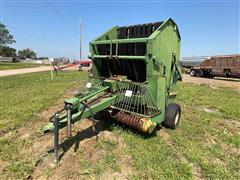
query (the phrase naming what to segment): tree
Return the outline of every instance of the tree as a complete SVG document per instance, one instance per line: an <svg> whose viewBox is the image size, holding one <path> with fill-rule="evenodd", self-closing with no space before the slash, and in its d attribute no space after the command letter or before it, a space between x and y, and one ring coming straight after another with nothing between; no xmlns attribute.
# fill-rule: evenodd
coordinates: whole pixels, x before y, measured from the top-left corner
<svg viewBox="0 0 240 180"><path fill-rule="evenodd" d="M0 23L0 46L3 46L10 45L16 42L13 37L13 35L11 35L9 31L4 24Z"/></svg>
<svg viewBox="0 0 240 180"><path fill-rule="evenodd" d="M36 58L37 54L33 51L31 49L27 48L28 49L19 50L18 52L18 56L23 59L28 58Z"/></svg>
<svg viewBox="0 0 240 180"><path fill-rule="evenodd" d="M48 60L50 58L46 57L38 57L37 60L46 60L47 59Z"/></svg>
<svg viewBox="0 0 240 180"><path fill-rule="evenodd" d="M0 46L0 55L6 57L16 57L16 49L5 46Z"/></svg>
<svg viewBox="0 0 240 180"><path fill-rule="evenodd" d="M16 55L16 49L8 47L7 45L10 45L14 43L15 42L16 42L13 37L13 35L11 35L9 31L4 24L0 23L0 54L1 56L10 57L15 57Z"/></svg>

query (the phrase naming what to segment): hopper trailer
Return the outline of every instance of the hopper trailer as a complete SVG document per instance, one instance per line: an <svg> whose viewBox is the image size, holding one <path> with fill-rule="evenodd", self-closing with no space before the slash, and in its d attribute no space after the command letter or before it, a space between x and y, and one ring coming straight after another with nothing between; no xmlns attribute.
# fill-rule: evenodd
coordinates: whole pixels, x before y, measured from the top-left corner
<svg viewBox="0 0 240 180"><path fill-rule="evenodd" d="M177 81L182 79L180 68L180 47L181 37L176 23L170 18L164 21L159 22L118 27L118 26L112 28L89 43L90 53L89 58L92 60L93 70L86 83L79 92L74 95L76 96L65 100L63 109L57 112L50 118L50 122L44 127L44 132L54 131L54 150L56 159L58 159L58 133L60 128L66 127L67 136L71 138L71 124L89 117L96 124L96 113L103 111L107 111L111 119L136 129L142 132L151 134L157 126L162 124L166 127L175 129L180 121L181 109L179 105L174 102L176 95L175 89Z"/></svg>
<svg viewBox="0 0 240 180"><path fill-rule="evenodd" d="M194 66L190 69L190 74L191 76L204 77L210 78L217 77L223 77L240 78L240 55L238 54L234 55L216 56L213 56Z"/></svg>

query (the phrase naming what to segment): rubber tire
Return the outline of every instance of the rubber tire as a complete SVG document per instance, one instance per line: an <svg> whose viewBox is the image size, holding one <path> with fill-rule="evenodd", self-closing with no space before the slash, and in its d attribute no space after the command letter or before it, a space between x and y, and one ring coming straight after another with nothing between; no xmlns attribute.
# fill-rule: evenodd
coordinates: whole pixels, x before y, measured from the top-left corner
<svg viewBox="0 0 240 180"><path fill-rule="evenodd" d="M225 78L226 77L230 77L231 73L231 71L229 70L225 70L224 73Z"/></svg>
<svg viewBox="0 0 240 180"><path fill-rule="evenodd" d="M195 77L196 75L196 71L195 70L191 70L190 72L190 76L191 76Z"/></svg>
<svg viewBox="0 0 240 180"><path fill-rule="evenodd" d="M167 128L173 129L177 129L176 128L178 125L180 121L181 113L181 108L178 104L172 103L168 105L166 109L165 116L165 121L163 122L163 126ZM175 119L178 113L179 113L177 123L175 123Z"/></svg>
<svg viewBox="0 0 240 180"><path fill-rule="evenodd" d="M204 74L202 70L198 70L196 74L197 74L197 77L204 77Z"/></svg>

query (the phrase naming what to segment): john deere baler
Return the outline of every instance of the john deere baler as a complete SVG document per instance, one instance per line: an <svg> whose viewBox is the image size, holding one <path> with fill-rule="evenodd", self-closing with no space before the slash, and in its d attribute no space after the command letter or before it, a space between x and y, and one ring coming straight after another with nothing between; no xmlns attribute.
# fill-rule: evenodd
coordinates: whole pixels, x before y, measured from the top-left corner
<svg viewBox="0 0 240 180"><path fill-rule="evenodd" d="M45 133L51 130L55 130L55 147L58 146L58 129L66 126L69 138L71 135L71 125L75 122L87 118L95 119L95 114L100 111L107 110L111 119L137 129L146 133L152 133L156 126L163 123L167 127L175 129L180 119L181 110L179 105L173 103L176 95L174 89L177 81L181 80L180 65L179 59L180 55L180 43L181 39L177 25L171 18L167 20L154 23L142 24L119 27L117 26L112 28L94 40L90 42L90 54L89 58L93 61L93 72L84 87L72 98L66 99L64 108L53 116L51 122L43 128Z"/></svg>

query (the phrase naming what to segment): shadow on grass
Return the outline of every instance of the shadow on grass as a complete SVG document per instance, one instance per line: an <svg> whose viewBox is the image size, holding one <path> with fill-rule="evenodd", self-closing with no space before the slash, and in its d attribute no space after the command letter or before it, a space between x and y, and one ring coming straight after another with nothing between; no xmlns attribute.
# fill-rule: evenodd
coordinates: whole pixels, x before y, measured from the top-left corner
<svg viewBox="0 0 240 180"><path fill-rule="evenodd" d="M128 133L133 134L137 136L139 136L139 138L148 139L152 138L152 137L156 136L156 132L160 130L162 128L157 126L155 131L151 134L148 134L141 132L134 128L112 120L110 117L105 114L101 114L96 118L99 120L95 125L95 130L94 132L93 126L91 126L81 131L78 131L75 135L70 138L67 138L63 143L59 145L59 150L62 150L61 154L59 154L59 160L63 159L62 158L73 145L74 147L74 153L75 151L76 153L80 146L80 142L84 140L85 139L91 138L95 136L97 142L98 138L98 134L102 131L111 131L111 133L115 129L122 131L124 133ZM48 152L49 153L53 153L55 149L51 148Z"/></svg>
<svg viewBox="0 0 240 180"><path fill-rule="evenodd" d="M81 131L78 131L76 135L70 138L65 140L60 146L60 147L63 151L61 155L60 153L59 159L61 160L61 159L68 150L74 145L74 152L75 152L79 149L80 143L83 140L89 138L96 137L96 142L98 139L98 134L102 131L109 130L107 131L112 131L112 129L110 127L106 126L106 123L102 121L99 121L99 122L95 124L95 131L93 130L93 126L88 127L88 128Z"/></svg>
<svg viewBox="0 0 240 180"><path fill-rule="evenodd" d="M61 159L70 148L75 144L74 151L75 152L79 149L80 143L82 140L89 138L96 137L96 142L98 139L98 134L102 131L107 131L105 130L111 131L113 130L111 124L106 121L103 120L108 118L106 118L106 113L101 113L101 112L97 114L98 123L95 123L95 126L91 126L81 131L78 131L76 135L72 136L71 138L67 138L63 143L59 144L59 150L62 150L62 152L63 153L59 154L59 160L61 160ZM48 153L53 153L54 151L54 149L52 147L49 151L48 149Z"/></svg>

